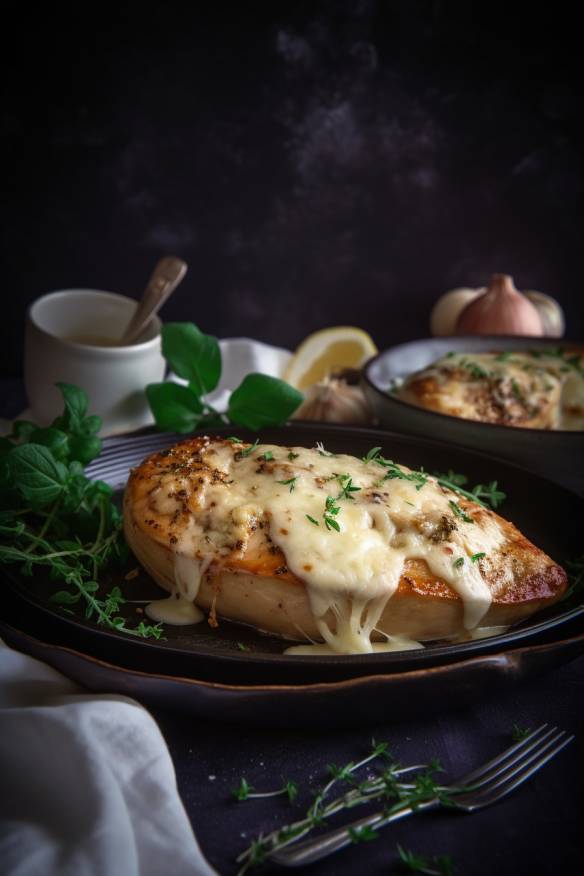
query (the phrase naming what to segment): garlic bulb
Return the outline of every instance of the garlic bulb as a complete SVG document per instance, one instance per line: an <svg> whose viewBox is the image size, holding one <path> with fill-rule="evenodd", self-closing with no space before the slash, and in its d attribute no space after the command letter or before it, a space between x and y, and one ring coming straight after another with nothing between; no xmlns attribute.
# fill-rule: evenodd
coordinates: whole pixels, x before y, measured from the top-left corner
<svg viewBox="0 0 584 876"><path fill-rule="evenodd" d="M533 303L516 289L510 276L503 274L494 274L486 292L469 303L460 314L456 324L456 334L485 335L513 335L542 336L544 332L541 318Z"/></svg>
<svg viewBox="0 0 584 876"><path fill-rule="evenodd" d="M366 399L360 387L349 385L345 380L338 378L328 378L310 387L305 393L305 400L293 415L293 419L312 420L350 424L372 424L374 418Z"/></svg>
<svg viewBox="0 0 584 876"><path fill-rule="evenodd" d="M444 336L453 335L458 317L466 305L486 289L457 288L443 294L433 306L430 316L430 331L433 336Z"/></svg>
<svg viewBox="0 0 584 876"><path fill-rule="evenodd" d="M543 327L545 336L552 337L562 337L565 330L565 318L561 307L557 301L551 297L540 292L531 290L524 293L538 311Z"/></svg>

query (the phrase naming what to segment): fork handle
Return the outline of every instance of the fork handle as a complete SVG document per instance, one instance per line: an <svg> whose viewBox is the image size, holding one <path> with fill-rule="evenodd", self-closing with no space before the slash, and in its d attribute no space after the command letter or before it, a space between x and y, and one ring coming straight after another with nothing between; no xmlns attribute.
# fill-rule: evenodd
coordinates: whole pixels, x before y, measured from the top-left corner
<svg viewBox="0 0 584 876"><path fill-rule="evenodd" d="M285 867L300 867L318 861L347 846L354 842L349 831L358 831L366 827L372 827L378 829L417 812L435 808L439 802L437 797L417 805L414 809L411 805L389 815L378 812L313 839L300 843L293 844L269 855L269 860Z"/></svg>

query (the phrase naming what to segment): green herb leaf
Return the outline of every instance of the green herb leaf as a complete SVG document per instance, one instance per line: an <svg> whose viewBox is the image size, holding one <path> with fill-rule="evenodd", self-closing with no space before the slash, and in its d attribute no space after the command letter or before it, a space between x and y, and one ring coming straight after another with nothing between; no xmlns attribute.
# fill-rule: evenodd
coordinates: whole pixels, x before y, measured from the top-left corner
<svg viewBox="0 0 584 876"><path fill-rule="evenodd" d="M277 481L278 484L285 485L290 485L290 493L294 491L297 479L299 479L296 477L289 478L291 479Z"/></svg>
<svg viewBox="0 0 584 876"><path fill-rule="evenodd" d="M470 558L472 563L475 563L486 556L486 552L478 552L473 554L472 554Z"/></svg>
<svg viewBox="0 0 584 876"><path fill-rule="evenodd" d="M239 784L238 788L232 790L232 794L237 800L242 801L247 799L253 790L252 786L248 783L246 779L242 777Z"/></svg>
<svg viewBox="0 0 584 876"><path fill-rule="evenodd" d="M42 507L52 502L62 494L67 478L68 473L64 465L55 459L48 448L40 445L30 443L15 447L8 456L7 460L14 477L15 485L25 499L38 508Z"/></svg>
<svg viewBox="0 0 584 876"><path fill-rule="evenodd" d="M374 460L378 457L381 452L382 448L380 447L374 447L369 450L366 456L361 459L366 464Z"/></svg>
<svg viewBox="0 0 584 876"><path fill-rule="evenodd" d="M59 429L51 427L39 428L31 432L28 439L32 443L39 444L48 448L56 460L63 461L67 460L69 453L69 439L66 433Z"/></svg>
<svg viewBox="0 0 584 876"><path fill-rule="evenodd" d="M452 510L458 518L464 521L464 522L474 524L474 519L466 514L462 508L454 501L450 500L449 505Z"/></svg>
<svg viewBox="0 0 584 876"><path fill-rule="evenodd" d="M234 456L234 458L236 461L246 457L250 455L257 447L259 443L259 439L256 439L255 442L243 450L237 451Z"/></svg>
<svg viewBox="0 0 584 876"><path fill-rule="evenodd" d="M265 460L263 461L272 461L274 460L274 456L272 451L267 451L263 454L258 458Z"/></svg>
<svg viewBox="0 0 584 876"><path fill-rule="evenodd" d="M464 557L459 557L453 562L453 566L456 568L460 568L463 566L464 562Z"/></svg>
<svg viewBox="0 0 584 876"><path fill-rule="evenodd" d="M191 432L196 428L202 418L203 408L199 399L186 387L170 382L150 384L146 387L146 395L157 425L161 430L175 431L181 433Z"/></svg>
<svg viewBox="0 0 584 876"><path fill-rule="evenodd" d="M82 421L86 414L88 407L88 397L84 390L77 386L62 382L57 382L56 385L60 390L64 400L65 408L64 417L69 431L76 432L80 429Z"/></svg>
<svg viewBox="0 0 584 876"><path fill-rule="evenodd" d="M230 396L228 408L228 415L230 420L238 425L254 430L268 426L281 425L286 421L302 402L303 396L300 392L280 379L257 373L253 373L246 376L240 385Z"/></svg>
<svg viewBox="0 0 584 876"><path fill-rule="evenodd" d="M495 510L507 497L506 493L498 489L498 481L493 481L486 485L480 484L475 486L472 491L475 500L480 502L481 499L485 499L490 505Z"/></svg>
<svg viewBox="0 0 584 876"><path fill-rule="evenodd" d="M371 825L364 825L363 827L357 828L349 827L348 834L352 843L369 842L378 838L379 834Z"/></svg>
<svg viewBox="0 0 584 876"><path fill-rule="evenodd" d="M289 451L288 455L287 455L289 460L292 461L298 458L299 454L291 451Z"/></svg>
<svg viewBox="0 0 584 876"><path fill-rule="evenodd" d="M308 514L305 514L306 518L314 525L319 526L319 522L314 518Z"/></svg>
<svg viewBox="0 0 584 876"><path fill-rule="evenodd" d="M212 391L218 385L221 375L221 354L217 338L205 334L193 323L166 323L162 329L162 353L175 373L180 377L188 381L194 395L200 397Z"/></svg>

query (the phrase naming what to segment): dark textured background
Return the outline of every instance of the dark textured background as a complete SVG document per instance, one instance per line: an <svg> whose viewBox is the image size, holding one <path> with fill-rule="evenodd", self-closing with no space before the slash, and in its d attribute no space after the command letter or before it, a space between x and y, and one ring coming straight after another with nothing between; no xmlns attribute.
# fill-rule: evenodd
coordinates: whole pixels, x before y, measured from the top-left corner
<svg viewBox="0 0 584 876"><path fill-rule="evenodd" d="M167 252L181 255L191 264L189 276L164 311L165 319L192 319L219 336L245 334L293 347L307 332L329 324L356 323L371 331L379 346L427 334L427 315L434 298L455 285L482 285L493 270L513 273L519 288L535 288L557 296L566 310L570 336L584 335L580 253L583 228L580 31L567 9L520 4L495 5L421 0L394 2L318 0L311 2L183 4L122 2L113 7L60 4L40 10L8 3L14 19L4 30L3 56L9 55L1 110L4 163L2 286L13 302L12 316L0 324L0 373L19 374L24 313L30 300L51 289L84 286L138 295L156 259Z"/></svg>

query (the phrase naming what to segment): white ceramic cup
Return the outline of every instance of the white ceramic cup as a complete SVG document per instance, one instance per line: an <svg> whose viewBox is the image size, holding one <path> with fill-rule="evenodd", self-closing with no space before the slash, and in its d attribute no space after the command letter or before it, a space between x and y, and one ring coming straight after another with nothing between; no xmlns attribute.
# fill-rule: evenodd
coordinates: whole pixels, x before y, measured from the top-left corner
<svg viewBox="0 0 584 876"><path fill-rule="evenodd" d="M163 381L166 364L161 352L161 321L154 316L138 341L127 346L108 346L121 337L137 306L137 301L115 293L86 289L70 289L49 293L34 301L27 312L25 342L25 385L33 421L45 426L63 411L62 397L55 383L59 381L75 384L85 390L89 398L89 413L98 415L103 419L102 435L114 434L139 428L153 422L144 391L147 383Z"/></svg>

